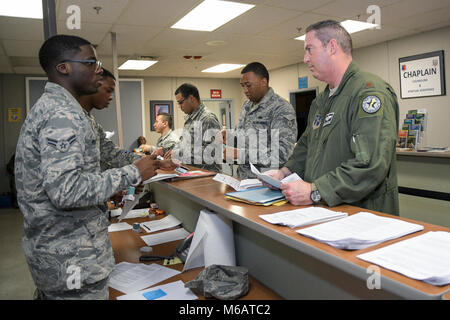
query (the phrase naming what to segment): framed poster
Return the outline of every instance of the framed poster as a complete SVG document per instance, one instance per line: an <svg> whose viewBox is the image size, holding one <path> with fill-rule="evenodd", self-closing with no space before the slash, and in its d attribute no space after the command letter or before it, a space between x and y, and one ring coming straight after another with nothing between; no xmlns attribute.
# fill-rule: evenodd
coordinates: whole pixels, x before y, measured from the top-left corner
<svg viewBox="0 0 450 320"><path fill-rule="evenodd" d="M401 99L414 98L436 96L446 95L445 77L444 58L444 50L431 52L407 57L399 58L399 67Z"/></svg>
<svg viewBox="0 0 450 320"><path fill-rule="evenodd" d="M160 113L167 113L171 115L173 118L173 101L169 100L151 100L150 103L150 127L151 131L155 131L154 127L153 126L155 122L156 118L156 116Z"/></svg>

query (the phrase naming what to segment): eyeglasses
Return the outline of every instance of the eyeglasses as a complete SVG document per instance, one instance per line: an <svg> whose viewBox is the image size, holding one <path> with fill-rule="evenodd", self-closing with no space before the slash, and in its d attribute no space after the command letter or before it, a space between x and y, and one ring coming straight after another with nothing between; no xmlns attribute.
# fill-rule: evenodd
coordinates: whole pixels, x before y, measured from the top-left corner
<svg viewBox="0 0 450 320"><path fill-rule="evenodd" d="M183 99L179 101L176 102L180 105L183 104L186 99L185 97L184 99Z"/></svg>
<svg viewBox="0 0 450 320"><path fill-rule="evenodd" d="M61 63L68 62L72 62L85 63L91 66L95 65L95 72L98 72L102 67L102 62L99 60L92 59L84 60L70 59L65 60L61 61Z"/></svg>

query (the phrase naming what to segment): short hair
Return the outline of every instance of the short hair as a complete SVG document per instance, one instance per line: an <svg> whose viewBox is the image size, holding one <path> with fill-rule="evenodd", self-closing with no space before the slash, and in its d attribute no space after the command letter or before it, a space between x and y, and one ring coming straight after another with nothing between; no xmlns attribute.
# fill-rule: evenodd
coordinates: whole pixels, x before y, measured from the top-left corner
<svg viewBox="0 0 450 320"><path fill-rule="evenodd" d="M352 40L350 35L344 27L338 22L334 20L324 20L311 25L306 28L306 32L315 31L316 36L321 42L324 47L328 44L331 39L335 39L345 53L352 54L353 49Z"/></svg>
<svg viewBox="0 0 450 320"><path fill-rule="evenodd" d="M263 78L266 78L268 83L269 81L269 75L268 71L265 66L261 63L257 62L253 62L246 65L241 72L241 74L247 73L248 72L252 72L257 75Z"/></svg>
<svg viewBox="0 0 450 320"><path fill-rule="evenodd" d="M176 95L180 93L184 97L182 98L186 98L190 95L191 95L195 98L200 101L200 97L198 89L193 85L188 83L184 83L176 89L175 94Z"/></svg>
<svg viewBox="0 0 450 320"><path fill-rule="evenodd" d="M172 124L173 122L172 117L173 116L168 113L160 112L162 113L158 113L158 116L162 116L163 117L163 121L167 121L168 123L169 128L172 128Z"/></svg>
<svg viewBox="0 0 450 320"><path fill-rule="evenodd" d="M109 71L107 69L103 68L102 69L102 77L105 78L113 78L111 79L116 80L115 76Z"/></svg>
<svg viewBox="0 0 450 320"><path fill-rule="evenodd" d="M41 66L47 74L59 63L66 58L68 54L72 55L79 51L81 51L80 47L86 45L91 45L90 42L80 37L68 35L55 35L46 40L41 47L39 51L39 61Z"/></svg>

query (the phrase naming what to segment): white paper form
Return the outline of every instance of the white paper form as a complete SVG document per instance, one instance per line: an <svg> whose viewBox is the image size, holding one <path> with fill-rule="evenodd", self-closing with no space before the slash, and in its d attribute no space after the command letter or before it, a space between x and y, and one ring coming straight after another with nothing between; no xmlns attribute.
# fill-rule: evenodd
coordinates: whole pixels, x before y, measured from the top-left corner
<svg viewBox="0 0 450 320"><path fill-rule="evenodd" d="M348 216L348 214L344 212L336 212L325 208L319 207L307 207L309 208L298 209L280 212L272 214L259 215L260 218L268 222L273 224L277 224L287 226L291 228L296 228L307 225L328 221L337 219L342 218Z"/></svg>
<svg viewBox="0 0 450 320"><path fill-rule="evenodd" d="M186 238L190 233L188 232L183 228L179 228L179 229L162 232L160 233L143 236L141 236L142 240L149 246L165 243Z"/></svg>
<svg viewBox="0 0 450 320"><path fill-rule="evenodd" d="M165 218L157 220L150 221L142 223L141 224L146 232L150 232L149 233L161 230L172 228L177 226L181 224L181 221L176 218L176 217L172 215L169 215L165 217Z"/></svg>
<svg viewBox="0 0 450 320"><path fill-rule="evenodd" d="M410 223L399 219L383 217L372 214L368 212L361 212L344 218L295 231L302 235L310 237L317 240L338 248L351 250L360 249L375 245L382 242L393 239L415 232L422 230L425 228L421 225Z"/></svg>
<svg viewBox="0 0 450 320"><path fill-rule="evenodd" d="M184 283L180 280L162 285L143 290L129 294L117 297L117 300L147 300L143 294L154 292L162 292L163 295L159 294L155 300L195 300L199 298L188 288L184 288Z"/></svg>
<svg viewBox="0 0 450 320"><path fill-rule="evenodd" d="M125 222L121 222L123 223L116 223L109 225L108 230L108 232L112 232L128 230L132 229L132 226L129 224Z"/></svg>
<svg viewBox="0 0 450 320"><path fill-rule="evenodd" d="M382 267L399 273L414 279L423 281L430 284L440 286L450 284L450 233L441 231L432 231L373 251L358 255L357 258L376 264Z"/></svg>
<svg viewBox="0 0 450 320"><path fill-rule="evenodd" d="M184 267L183 271L198 267L204 266L206 267L215 264L231 266L236 266L232 222L228 219L206 210L201 210L201 212L196 227L194 235Z"/></svg>
<svg viewBox="0 0 450 320"><path fill-rule="evenodd" d="M180 273L179 271L159 265L155 263L149 265L143 264L136 264L125 262L121 262L115 266L115 267L109 278L108 284L110 287L125 293L132 293L158 283Z"/></svg>
<svg viewBox="0 0 450 320"><path fill-rule="evenodd" d="M262 186L262 182L257 179L247 179L240 181L230 176L218 173L214 176L213 180L217 181L218 182L224 183L231 187L235 190L238 191L242 191L255 187Z"/></svg>
<svg viewBox="0 0 450 320"><path fill-rule="evenodd" d="M279 181L268 175L260 172L251 162L250 164L251 170L258 178L274 187L278 189L281 189L281 183L286 183L295 181L299 180L303 180L296 174L298 173L293 173Z"/></svg>

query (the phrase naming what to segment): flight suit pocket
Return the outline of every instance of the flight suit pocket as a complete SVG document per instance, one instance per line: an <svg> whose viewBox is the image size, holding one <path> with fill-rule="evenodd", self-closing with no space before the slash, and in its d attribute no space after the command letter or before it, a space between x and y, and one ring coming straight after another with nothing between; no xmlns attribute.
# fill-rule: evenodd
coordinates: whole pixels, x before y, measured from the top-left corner
<svg viewBox="0 0 450 320"><path fill-rule="evenodd" d="M370 157L368 145L367 140L362 135L358 134L353 134L351 140L351 148L355 155L356 162L356 166L359 167L366 167L369 165L370 161Z"/></svg>

